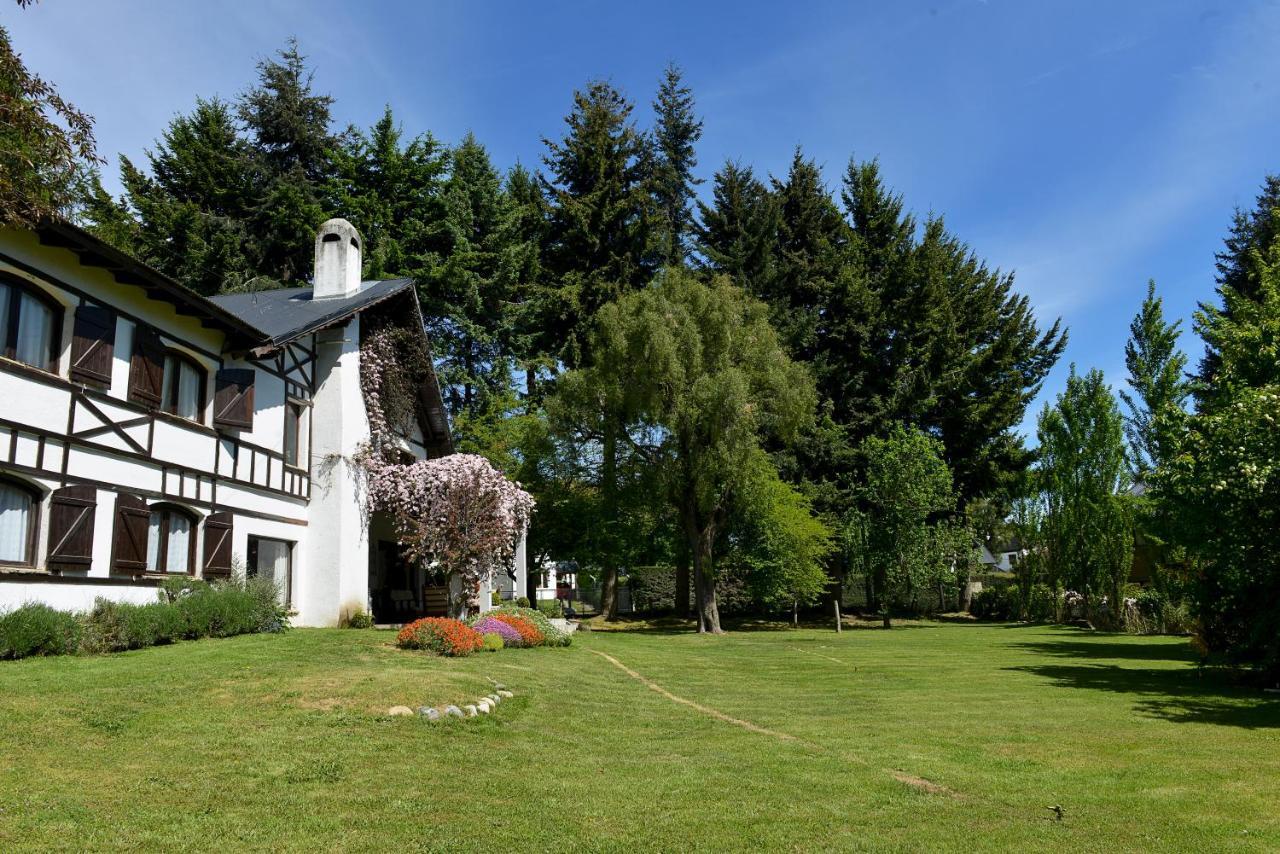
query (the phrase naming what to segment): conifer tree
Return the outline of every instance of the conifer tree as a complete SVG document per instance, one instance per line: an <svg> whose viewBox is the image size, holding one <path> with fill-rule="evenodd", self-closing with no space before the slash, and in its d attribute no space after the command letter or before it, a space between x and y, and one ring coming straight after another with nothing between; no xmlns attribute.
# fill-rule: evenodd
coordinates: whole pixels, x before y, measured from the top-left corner
<svg viewBox="0 0 1280 854"><path fill-rule="evenodd" d="M544 323L554 339L563 342L559 357L568 367L577 364L584 355L585 333L597 309L622 294L647 284L656 267L650 250L655 213L650 191L653 160L648 138L632 122L633 105L616 89L604 81L595 81L574 94L574 108L565 120L567 130L561 141L544 140L548 150L543 158L548 174L541 179L550 204L549 225L543 260L555 291L545 306Z"/></svg>
<svg viewBox="0 0 1280 854"><path fill-rule="evenodd" d="M837 276L850 234L824 183L820 168L797 147L785 180L774 179L773 188L778 210L778 234L773 272L763 288L763 297L773 306L774 322L794 358L812 361L819 338L825 333L823 310Z"/></svg>
<svg viewBox="0 0 1280 854"><path fill-rule="evenodd" d="M764 298L767 285L772 275L778 228L776 204L767 187L754 176L750 168L730 159L713 177L712 204L698 201L699 221L694 228L699 267L726 275L736 284L758 298Z"/></svg>
<svg viewBox="0 0 1280 854"><path fill-rule="evenodd" d="M665 70L656 101L652 104L656 117L653 139L655 159L653 186L661 222L658 236L660 261L667 266L678 266L684 263L692 218L691 203L697 185L702 182L693 175L697 160L695 148L702 135L702 122L695 116L692 90L683 83L682 71L672 63Z"/></svg>
<svg viewBox="0 0 1280 854"><path fill-rule="evenodd" d="M441 225L445 212L442 186L448 166L448 152L429 132L407 140L388 106L380 119L366 132L349 127L332 153L334 175L328 189L330 207L358 227L364 242L363 260L366 277L413 276L428 264L430 258L442 251Z"/></svg>
<svg viewBox="0 0 1280 854"><path fill-rule="evenodd" d="M308 276L314 259L311 243L316 229L325 217L323 190L331 168L331 153L336 143L330 129L331 96L313 93L313 73L308 67L295 39L290 39L275 59L264 59L258 64L259 83L240 97L237 112L265 169L263 193L249 221L257 242L258 270L288 284Z"/></svg>
<svg viewBox="0 0 1280 854"><path fill-rule="evenodd" d="M1181 321L1167 322L1164 317L1162 299L1156 296L1155 281L1148 282L1147 296L1130 326L1130 337L1125 348L1125 360L1128 371L1128 384L1133 392L1121 390L1119 395L1130 413L1124 418L1130 469L1135 478L1142 478L1169 460L1176 439L1171 433L1190 393L1190 387L1184 375L1187 358L1178 348Z"/></svg>

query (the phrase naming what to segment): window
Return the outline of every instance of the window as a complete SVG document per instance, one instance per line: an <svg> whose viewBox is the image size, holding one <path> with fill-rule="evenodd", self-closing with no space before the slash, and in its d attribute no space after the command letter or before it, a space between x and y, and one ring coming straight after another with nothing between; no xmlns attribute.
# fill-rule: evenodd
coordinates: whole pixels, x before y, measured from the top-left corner
<svg viewBox="0 0 1280 854"><path fill-rule="evenodd" d="M189 420L198 421L202 420L204 397L204 372L196 363L187 357L170 351L165 355L161 405L163 411Z"/></svg>
<svg viewBox="0 0 1280 854"><path fill-rule="evenodd" d="M302 405L286 399L284 422L284 436L283 449L284 463L298 467L301 441Z"/></svg>
<svg viewBox="0 0 1280 854"><path fill-rule="evenodd" d="M151 507L147 541L147 569L152 572L164 572L178 574L191 574L194 563L194 550L195 540L193 536L194 520L184 511L165 506Z"/></svg>
<svg viewBox="0 0 1280 854"><path fill-rule="evenodd" d="M0 478L0 564L30 566L34 564L34 546L39 510L39 495L35 490L19 482Z"/></svg>
<svg viewBox="0 0 1280 854"><path fill-rule="evenodd" d="M288 606L291 596L291 585L292 567L291 563L293 542L252 536L248 538L246 575L250 578L263 578L271 580L276 587L280 603Z"/></svg>
<svg viewBox="0 0 1280 854"><path fill-rule="evenodd" d="M0 338L3 342L2 352L4 356L43 370L56 371L61 317L61 311L53 301L43 294L17 282L0 280Z"/></svg>

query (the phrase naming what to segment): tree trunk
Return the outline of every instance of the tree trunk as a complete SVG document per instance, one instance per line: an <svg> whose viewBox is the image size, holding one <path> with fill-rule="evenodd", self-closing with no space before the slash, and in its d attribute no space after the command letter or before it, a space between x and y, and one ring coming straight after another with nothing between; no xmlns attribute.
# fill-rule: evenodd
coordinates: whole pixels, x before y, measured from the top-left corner
<svg viewBox="0 0 1280 854"><path fill-rule="evenodd" d="M872 575L869 571L864 578L864 582L867 610L872 613L879 612L876 589Z"/></svg>
<svg viewBox="0 0 1280 854"><path fill-rule="evenodd" d="M690 518L688 527L697 591L697 602L700 633L722 634L716 598L712 561L712 546L715 535L714 523L709 523L701 528Z"/></svg>
<svg viewBox="0 0 1280 854"><path fill-rule="evenodd" d="M526 414L532 414L536 408L535 402L536 376L536 369L530 367L525 369L526 395Z"/></svg>
<svg viewBox="0 0 1280 854"><path fill-rule="evenodd" d="M678 548L678 552L675 573L675 615L683 619L689 615L690 593L690 570L688 549L684 548Z"/></svg>
<svg viewBox="0 0 1280 854"><path fill-rule="evenodd" d="M617 486L616 482L617 444L616 428L610 416L605 426L602 447L601 479L602 483L604 542L602 552L602 579L601 612L606 620L611 621L617 619L617 599L618 567L615 530L617 525Z"/></svg>

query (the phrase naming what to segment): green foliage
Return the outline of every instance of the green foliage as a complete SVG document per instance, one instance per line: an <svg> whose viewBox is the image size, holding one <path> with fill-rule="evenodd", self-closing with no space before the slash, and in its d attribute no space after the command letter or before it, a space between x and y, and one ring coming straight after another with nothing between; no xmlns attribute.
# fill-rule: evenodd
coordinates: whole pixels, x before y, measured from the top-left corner
<svg viewBox="0 0 1280 854"><path fill-rule="evenodd" d="M504 648L505 644L501 635L494 633L487 633L483 635L483 642L482 651L489 652L495 652L500 651Z"/></svg>
<svg viewBox="0 0 1280 854"><path fill-rule="evenodd" d="M815 604L826 588L829 580L823 563L834 548L832 530L815 515L809 501L793 487L781 480L765 455L761 452L750 461L750 472L736 495L727 537L731 544L724 563L740 568L752 601L765 609L789 609L796 605L806 607Z"/></svg>
<svg viewBox="0 0 1280 854"><path fill-rule="evenodd" d="M1016 589L1010 586L1000 585L985 588L974 595L970 607L970 613L975 617L982 620L1005 621L1017 619L1021 608L1016 593Z"/></svg>
<svg viewBox="0 0 1280 854"><path fill-rule="evenodd" d="M663 613L674 610L676 601L675 578L675 567L670 565L630 566L628 573L628 583L631 593L633 606L637 612L646 614Z"/></svg>
<svg viewBox="0 0 1280 854"><path fill-rule="evenodd" d="M857 561L872 579L881 614L888 626L891 600L942 582L957 556L958 543L971 539L972 533L942 516L955 505L951 473L943 459L941 443L917 429L895 425L884 439L872 437L864 441L861 450L867 461L867 478L862 497L863 509L850 516L848 541Z"/></svg>
<svg viewBox="0 0 1280 854"><path fill-rule="evenodd" d="M699 223L696 227L696 243L699 254L698 263L705 269L727 275L731 281L757 297L761 297L772 274L778 225L776 201L764 184L754 177L750 168L734 161L727 161L713 178L712 203L699 202Z"/></svg>
<svg viewBox="0 0 1280 854"><path fill-rule="evenodd" d="M362 608L357 608L344 614L339 623L340 627L355 629L367 629L374 627L374 621L373 616Z"/></svg>
<svg viewBox="0 0 1280 854"><path fill-rule="evenodd" d="M520 596L516 598L515 603L516 607L522 609L528 609L530 604L528 598L524 596Z"/></svg>
<svg viewBox="0 0 1280 854"><path fill-rule="evenodd" d="M587 338L596 312L610 301L649 282L656 267L651 252L652 230L656 212L650 185L652 158L647 139L630 118L634 105L609 83L594 80L584 90L575 92L573 110L565 119L566 131L562 141L547 140L547 151L542 160L549 174L541 180L550 204L544 263L554 285L544 294L537 314L557 347L556 356L572 368L585 359Z"/></svg>
<svg viewBox="0 0 1280 854"><path fill-rule="evenodd" d="M1224 653L1230 660L1255 665L1272 677L1280 674L1280 545L1275 532L1280 529L1280 433L1275 422L1280 408L1280 243L1278 239L1266 254L1257 253L1252 266L1258 272L1252 296L1225 285L1220 287L1222 307L1204 306L1196 315L1196 328L1217 360L1211 387L1198 387L1199 409L1188 420L1175 457L1156 477L1162 502L1172 516L1178 540L1199 572L1195 598L1202 636L1212 651Z"/></svg>
<svg viewBox="0 0 1280 854"><path fill-rule="evenodd" d="M1094 370L1081 377L1072 367L1065 390L1051 407L1047 402L1037 422L1041 457L1038 474L1045 505L1043 525L1047 573L1055 585L1063 585L1084 595L1091 611L1099 616L1099 598L1106 596L1115 615L1133 558L1133 504L1126 492L1128 486L1121 418L1116 402L1100 371Z"/></svg>
<svg viewBox="0 0 1280 854"><path fill-rule="evenodd" d="M682 266L687 249L686 243L692 220L690 205L695 195L695 186L702 182L693 175L697 162L695 147L702 134L702 123L694 114L694 99L691 89L684 84L681 69L670 63L665 70L653 109L655 114L655 127L653 131L654 160L653 191L661 220L658 239L661 262L667 266Z"/></svg>
<svg viewBox="0 0 1280 854"><path fill-rule="evenodd" d="M54 609L40 602L23 605L0 615L0 659L15 659L34 656L73 654L79 646L80 625L74 614Z"/></svg>
<svg viewBox="0 0 1280 854"><path fill-rule="evenodd" d="M81 171L98 163L93 134L93 119L64 100L52 86L27 70L13 47L7 30L0 26L0 225L33 226L46 217L67 213L76 198Z"/></svg>
<svg viewBox="0 0 1280 854"><path fill-rule="evenodd" d="M171 643L185 635L186 628L181 610L168 603L159 602L142 605L115 602L99 598L91 611L83 616L80 651L91 654L108 653Z"/></svg>
<svg viewBox="0 0 1280 854"><path fill-rule="evenodd" d="M1136 478L1152 471L1169 459L1176 437L1172 432L1178 427L1185 402L1190 393L1190 386L1184 377L1187 358L1178 348L1180 320L1169 323L1164 320L1162 300L1156 296L1155 284L1152 280L1141 309L1130 325L1131 336L1125 347L1125 360L1129 375L1128 383L1134 394L1121 390L1120 397L1130 412L1125 418L1124 430L1128 445L1130 469Z"/></svg>
<svg viewBox="0 0 1280 854"><path fill-rule="evenodd" d="M813 410L812 386L804 369L786 357L768 321L766 308L721 277L706 285L685 272L667 271L652 288L622 298L600 310L589 365L564 375L559 382L554 420L566 432L598 441L600 448L623 445L657 474L686 535L697 575L702 579L701 623L707 630L718 631L712 558L715 539L728 520L734 497L747 480L765 439L791 439ZM609 434L618 425L626 432Z"/></svg>

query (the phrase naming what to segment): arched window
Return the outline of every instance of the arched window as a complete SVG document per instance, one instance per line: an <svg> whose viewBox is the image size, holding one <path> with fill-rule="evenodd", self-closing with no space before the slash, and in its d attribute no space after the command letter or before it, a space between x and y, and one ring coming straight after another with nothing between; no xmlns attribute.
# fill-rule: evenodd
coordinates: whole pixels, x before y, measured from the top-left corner
<svg viewBox="0 0 1280 854"><path fill-rule="evenodd" d="M0 342L4 343L0 351L6 357L46 371L56 372L61 330L62 309L55 301L38 289L11 277L0 278Z"/></svg>
<svg viewBox="0 0 1280 854"><path fill-rule="evenodd" d="M195 538L196 520L191 514L180 508L170 505L159 504L151 506L147 543L147 571L181 574L192 574L195 566Z"/></svg>
<svg viewBox="0 0 1280 854"><path fill-rule="evenodd" d="M35 561L35 544L40 504L40 494L38 490L22 481L0 475L0 565L33 566Z"/></svg>
<svg viewBox="0 0 1280 854"><path fill-rule="evenodd" d="M193 421L202 421L205 392L205 372L193 359L175 351L168 351L165 356L161 405L163 411Z"/></svg>

